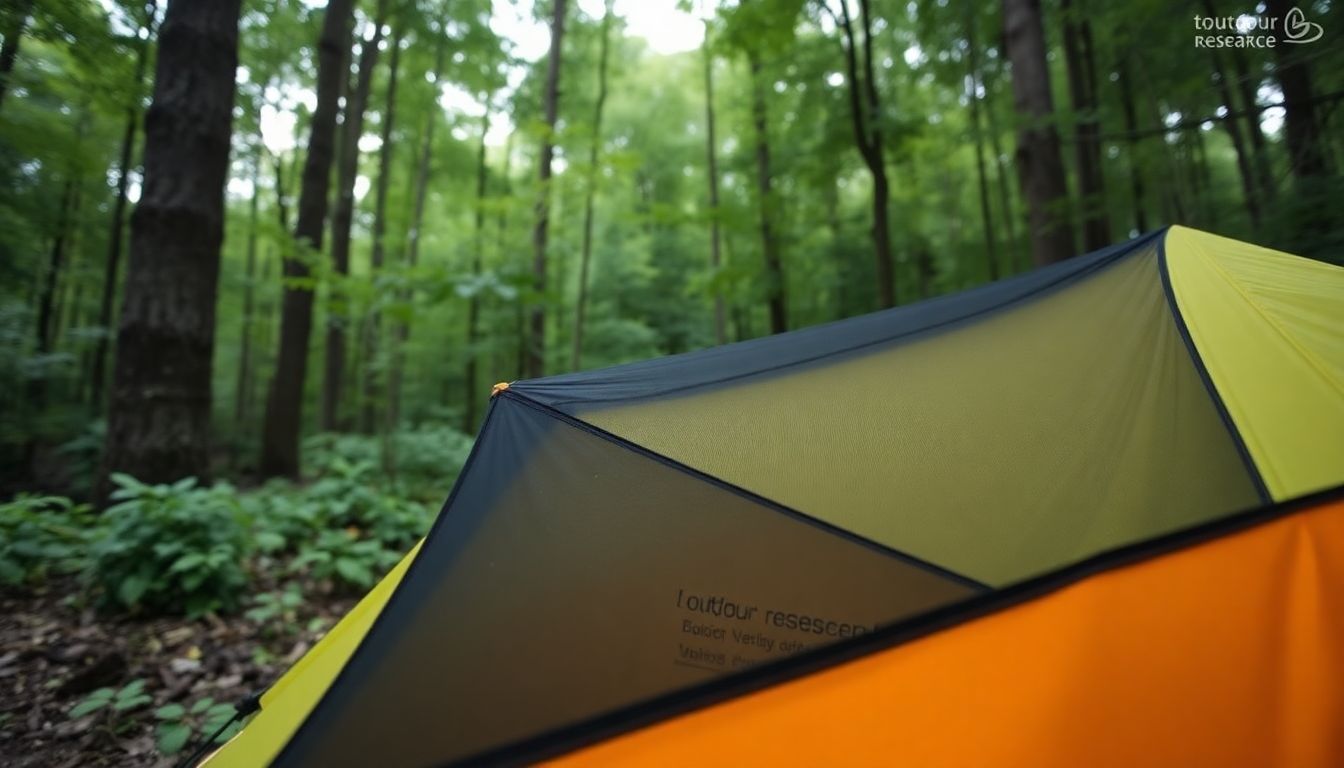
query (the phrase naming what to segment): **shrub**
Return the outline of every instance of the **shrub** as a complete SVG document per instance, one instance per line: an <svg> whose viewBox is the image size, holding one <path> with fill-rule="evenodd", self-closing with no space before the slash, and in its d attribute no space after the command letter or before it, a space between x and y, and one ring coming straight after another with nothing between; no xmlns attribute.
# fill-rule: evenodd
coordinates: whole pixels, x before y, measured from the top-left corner
<svg viewBox="0 0 1344 768"><path fill-rule="evenodd" d="M81 570L86 562L84 551L91 534L92 516L88 506L76 504L67 498L52 496L21 496L0 506L0 584L14 586L43 579L51 573L69 573Z"/></svg>
<svg viewBox="0 0 1344 768"><path fill-rule="evenodd" d="M91 547L90 582L102 589L104 602L133 610L144 608L196 617L211 611L232 609L240 603L247 580L243 565L249 553L248 526L231 486L222 483L209 488L198 487L193 477L168 485L147 485L120 473L111 477L118 487L111 499L119 502L104 513L103 529Z"/></svg>

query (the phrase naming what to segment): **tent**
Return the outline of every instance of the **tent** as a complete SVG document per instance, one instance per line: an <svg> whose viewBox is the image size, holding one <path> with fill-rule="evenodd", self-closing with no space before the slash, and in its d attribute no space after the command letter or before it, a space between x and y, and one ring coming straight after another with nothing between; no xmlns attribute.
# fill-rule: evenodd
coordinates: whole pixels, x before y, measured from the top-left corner
<svg viewBox="0 0 1344 768"><path fill-rule="evenodd" d="M207 765L411 766L554 759L613 764L828 764L842 755L861 763L928 765L1344 764L1344 389L1344 269L1178 226L1101 251L960 294L791 333L614 368L498 385L471 456L428 536L266 694L255 719Z"/></svg>

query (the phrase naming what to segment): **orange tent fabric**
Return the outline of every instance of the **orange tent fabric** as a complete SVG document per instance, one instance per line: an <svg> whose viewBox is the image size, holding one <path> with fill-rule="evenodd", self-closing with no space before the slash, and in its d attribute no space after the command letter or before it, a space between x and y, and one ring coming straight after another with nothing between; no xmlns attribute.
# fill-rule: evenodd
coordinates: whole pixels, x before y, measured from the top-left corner
<svg viewBox="0 0 1344 768"><path fill-rule="evenodd" d="M1042 598L849 663L628 733L556 760L560 765L827 764L942 766L1337 766L1344 765L1344 498L1173 553L1097 575Z"/></svg>

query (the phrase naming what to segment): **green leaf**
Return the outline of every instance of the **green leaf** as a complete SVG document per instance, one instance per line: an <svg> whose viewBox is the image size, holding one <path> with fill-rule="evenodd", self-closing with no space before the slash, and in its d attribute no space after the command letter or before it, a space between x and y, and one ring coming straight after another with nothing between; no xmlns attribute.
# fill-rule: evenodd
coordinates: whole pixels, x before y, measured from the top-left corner
<svg viewBox="0 0 1344 768"><path fill-rule="evenodd" d="M334 564L334 569L343 579L356 585L364 586L372 582L373 578L372 571L365 563L348 558L338 558Z"/></svg>
<svg viewBox="0 0 1344 768"><path fill-rule="evenodd" d="M206 697L194 702L190 710L192 714L200 714L214 705L214 699L211 697Z"/></svg>
<svg viewBox="0 0 1344 768"><path fill-rule="evenodd" d="M154 715L157 719L164 720L180 720L186 713L186 708L179 704L173 703L159 707L154 711Z"/></svg>
<svg viewBox="0 0 1344 768"><path fill-rule="evenodd" d="M118 598L126 607L134 607L138 605L141 598L150 585L150 580L138 574L132 574L123 579L117 589Z"/></svg>
<svg viewBox="0 0 1344 768"><path fill-rule="evenodd" d="M83 700L70 709L69 715L72 719L79 718L103 708L113 699L114 691L110 688L103 688L94 691Z"/></svg>
<svg viewBox="0 0 1344 768"><path fill-rule="evenodd" d="M157 730L157 744L159 751L165 755L172 755L182 750L192 735L192 726L179 722L166 722L160 724Z"/></svg>

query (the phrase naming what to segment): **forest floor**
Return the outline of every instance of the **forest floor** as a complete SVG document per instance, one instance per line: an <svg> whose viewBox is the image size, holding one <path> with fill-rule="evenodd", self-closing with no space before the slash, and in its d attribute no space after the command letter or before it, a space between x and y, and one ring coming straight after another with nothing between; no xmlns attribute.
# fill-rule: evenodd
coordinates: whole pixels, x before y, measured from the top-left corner
<svg viewBox="0 0 1344 768"><path fill-rule="evenodd" d="M230 704L269 685L352 606L356 598L314 595L287 617L262 623L243 616L215 617L212 613L201 619L108 617L91 607L79 607L79 585L73 578L33 590L0 592L0 764L12 768L107 766L172 766L190 753L202 728L203 715L186 715L181 722L193 726L192 738L186 749L168 757L159 750L160 706L175 703L188 707L204 699ZM143 682L144 700L118 713L111 705L81 717L71 717L70 710L99 688L120 688L138 680Z"/></svg>

